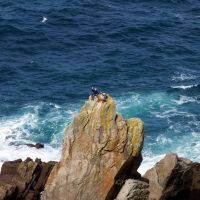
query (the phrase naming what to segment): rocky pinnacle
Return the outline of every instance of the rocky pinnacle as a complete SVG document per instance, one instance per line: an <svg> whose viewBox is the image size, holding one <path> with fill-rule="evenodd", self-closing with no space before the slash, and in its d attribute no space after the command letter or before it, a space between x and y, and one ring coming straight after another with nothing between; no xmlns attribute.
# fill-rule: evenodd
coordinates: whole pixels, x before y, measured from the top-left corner
<svg viewBox="0 0 200 200"><path fill-rule="evenodd" d="M94 100L90 99L86 101L79 114L74 119L70 125L66 128L63 143L62 153L60 161L53 169L46 184L42 197L43 200L102 200L114 197L118 189L118 185L126 179L137 174L137 169L142 161L141 152L143 146L144 132L144 123L139 119L135 118L124 120L120 114L116 113L116 105L114 100L109 95L105 102L99 101L95 98Z"/></svg>

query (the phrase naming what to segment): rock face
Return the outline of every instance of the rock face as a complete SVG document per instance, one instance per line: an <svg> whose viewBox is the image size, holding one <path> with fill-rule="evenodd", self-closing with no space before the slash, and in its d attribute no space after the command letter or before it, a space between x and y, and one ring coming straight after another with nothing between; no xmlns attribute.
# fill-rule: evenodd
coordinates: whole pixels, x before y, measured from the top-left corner
<svg viewBox="0 0 200 200"><path fill-rule="evenodd" d="M148 200L149 198L149 189L148 191L149 184L145 182L140 180L128 179L125 183L117 196L116 200Z"/></svg>
<svg viewBox="0 0 200 200"><path fill-rule="evenodd" d="M148 170L144 176L145 178L149 179L150 200L200 200L200 163L194 163L189 160L183 158L179 158L176 154L170 153L165 156L165 158L158 162L152 169Z"/></svg>
<svg viewBox="0 0 200 200"><path fill-rule="evenodd" d="M2 166L0 177L0 200L39 200L40 198L40 193L43 189L49 174L55 164L56 163L51 161L47 163L40 162L42 161L38 159L37 158L35 162L29 158L28 158L24 161L21 160L21 159L14 161L5 162Z"/></svg>
<svg viewBox="0 0 200 200"><path fill-rule="evenodd" d="M105 102L99 101L95 98L94 100L89 99L82 108L79 115L75 117L72 123L67 127L63 141L63 146L61 160L53 169L49 177L42 196L42 200L102 200L109 199L114 196L118 189L114 186L130 177L138 176L137 169L142 161L141 152L143 145L144 131L144 125L142 121L138 119L134 119L124 120L121 115L117 114L114 100L109 95Z"/></svg>

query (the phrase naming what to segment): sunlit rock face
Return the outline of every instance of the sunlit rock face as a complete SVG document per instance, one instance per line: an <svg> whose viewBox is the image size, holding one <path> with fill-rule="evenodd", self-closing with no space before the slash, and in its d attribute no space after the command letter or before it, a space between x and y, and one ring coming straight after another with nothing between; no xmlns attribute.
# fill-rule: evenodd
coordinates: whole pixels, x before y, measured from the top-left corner
<svg viewBox="0 0 200 200"><path fill-rule="evenodd" d="M200 194L200 163L196 163L184 158L179 157L174 153L169 153L152 168L147 171L144 176L146 178L149 180L149 193L150 191L149 199L162 200L199 200Z"/></svg>
<svg viewBox="0 0 200 200"><path fill-rule="evenodd" d="M121 175L135 173L141 161L141 151L143 146L144 130L144 123L139 119L134 118L132 119L124 120L121 115L116 113L116 105L114 100L109 95L106 101L101 101L97 98L86 101L80 112L66 129L63 144L62 154L60 162L55 166L50 175L46 185L42 197L43 200L95 200L104 200L117 179L124 178L119 176ZM131 173L130 164L134 166L134 162L139 162L135 168L133 166ZM127 170L126 163L127 163L128 168Z"/></svg>

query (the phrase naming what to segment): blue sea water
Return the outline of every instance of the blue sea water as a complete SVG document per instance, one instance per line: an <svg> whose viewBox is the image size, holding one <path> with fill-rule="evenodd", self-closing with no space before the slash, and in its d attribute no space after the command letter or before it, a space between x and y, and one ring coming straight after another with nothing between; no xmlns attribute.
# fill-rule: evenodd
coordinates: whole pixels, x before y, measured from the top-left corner
<svg viewBox="0 0 200 200"><path fill-rule="evenodd" d="M78 112L90 93L90 87L95 86L112 95L117 103L117 109L125 118L140 117L145 123L145 140L143 152L144 161L139 171L143 172L157 161L167 152L171 151L176 152L180 155L200 162L200 5L200 0L114 0L70 0L39 0L0 0L0 163L5 161L29 156L33 158L39 157L46 161L51 159L58 160L64 129ZM29 148L23 144L36 142L45 143L45 148L41 150Z"/></svg>

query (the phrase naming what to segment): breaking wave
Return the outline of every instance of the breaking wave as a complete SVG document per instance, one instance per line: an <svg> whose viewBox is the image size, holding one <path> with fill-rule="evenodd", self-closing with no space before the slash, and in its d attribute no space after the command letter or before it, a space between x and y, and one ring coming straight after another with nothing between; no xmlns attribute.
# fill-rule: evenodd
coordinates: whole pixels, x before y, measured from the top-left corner
<svg viewBox="0 0 200 200"><path fill-rule="evenodd" d="M199 96L192 96L180 95L176 93L158 92L153 92L148 94L136 93L132 93L131 95L117 99L117 107L118 111L122 113L126 118L135 117L140 117L145 123L145 141L143 151L143 160L142 164L139 169L140 173L144 174L146 170L152 167L159 160L164 157L165 153L170 152L176 152L180 156L187 157L195 161L200 161L200 151L199 147L200 135L199 129L200 123L199 118L199 114L192 110L188 111L186 103L190 103L194 108L199 102Z"/></svg>
<svg viewBox="0 0 200 200"><path fill-rule="evenodd" d="M193 80L199 78L195 75L187 73L179 73L177 74L172 76L171 80L174 81L178 81Z"/></svg>
<svg viewBox="0 0 200 200"><path fill-rule="evenodd" d="M16 116L2 118L0 122L0 167L4 161L10 160L14 160L20 158L24 159L27 157L34 159L38 157L44 161L55 160L59 160L60 156L60 150L61 146L60 143L64 133L64 129L66 125L70 122L76 113L77 110L71 106L70 109L66 109L66 107L62 107L56 104L50 103L39 103L39 105L31 105L23 107ZM44 149L29 148L26 144L31 143L35 143L38 142L44 143Z"/></svg>
<svg viewBox="0 0 200 200"><path fill-rule="evenodd" d="M182 105L188 103L195 103L199 104L200 102L200 96L192 97L181 95L179 99L177 100L172 100L178 105Z"/></svg>
<svg viewBox="0 0 200 200"><path fill-rule="evenodd" d="M171 86L171 88L178 89L183 89L184 90L194 88L199 86L199 84L194 84L192 85L183 85L175 86Z"/></svg>

